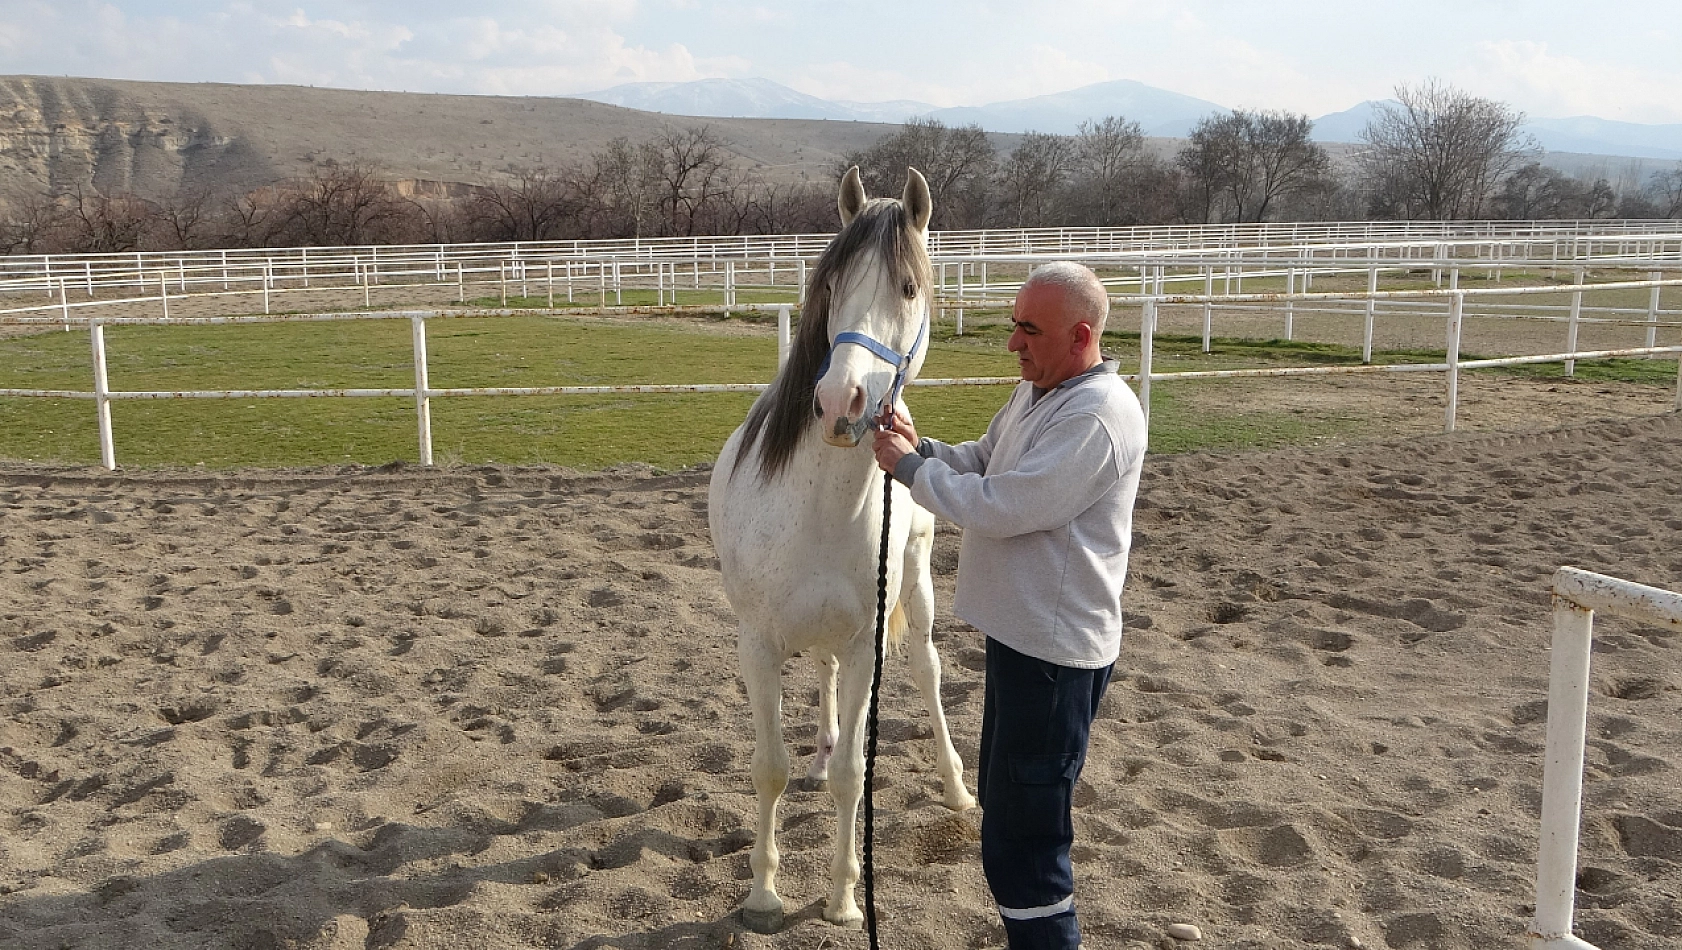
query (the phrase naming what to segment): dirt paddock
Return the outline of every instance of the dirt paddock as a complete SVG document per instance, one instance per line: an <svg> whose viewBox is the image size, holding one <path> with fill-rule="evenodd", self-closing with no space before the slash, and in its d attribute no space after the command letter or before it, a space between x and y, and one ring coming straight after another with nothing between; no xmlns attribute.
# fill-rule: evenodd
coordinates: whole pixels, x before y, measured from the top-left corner
<svg viewBox="0 0 1682 950"><path fill-rule="evenodd" d="M782 812L783 890L794 914L779 935L746 933L732 913L746 889L752 806L748 712L734 672L733 624L704 527L705 474L499 467L119 474L5 464L0 471L0 943L17 948L284 947L842 948L866 942L817 918L834 821L824 792L792 791ZM1212 947L1519 948L1532 901L1548 652L1548 575L1565 563L1675 589L1682 578L1682 417L1657 415L1521 433L1470 432L1256 453L1164 456L1150 460L1139 506L1126 646L1077 795L1080 906L1094 947L1156 947L1167 923L1193 921ZM1607 619L1597 628L1579 900L1581 932L1606 950L1668 947L1682 938L1682 806L1675 794L1682 735L1682 637ZM924 725L903 662L888 663L879 772L879 901L885 945L958 950L1002 943L977 859L977 816L943 809ZM935 553L945 698L961 753L972 759L980 715L981 639L948 613L958 537L944 529ZM811 675L798 662L785 699L797 754L811 753Z"/></svg>
<svg viewBox="0 0 1682 950"><path fill-rule="evenodd" d="M706 472L622 468L599 473L513 466L125 473L0 463L0 945L21 948L691 948L862 949L866 938L819 919L834 821L826 793L793 789L782 808L782 891L793 913L783 933L751 934L733 914L749 883L751 726L735 670L734 627L705 528ZM1682 423L1669 388L1469 374L1461 386L1461 433L1442 435L1443 378L1413 376L1163 385L1192 408L1250 406L1316 421L1365 420L1306 448L1151 457L1140 497L1123 654L1077 795L1079 902L1092 947L1158 948L1168 923L1197 923L1211 948L1520 948L1532 909L1545 710L1550 573L1564 563L1673 589L1682 586ZM1654 950L1682 943L1682 635L1605 618L1597 626L1578 899L1580 932L1605 950ZM942 808L926 729L904 662L888 661L878 773L879 905L885 947L978 950L1003 944L979 866L976 816ZM934 553L945 703L971 780L980 719L982 639L949 613L959 536L944 525ZM812 677L797 661L784 701L796 754L812 752ZM1469 350L1524 353L1538 325L1499 321ZM1298 316L1299 336L1348 334L1347 319ZM1275 313L1233 324L1266 337ZM1441 333L1435 317L1407 333Z"/></svg>

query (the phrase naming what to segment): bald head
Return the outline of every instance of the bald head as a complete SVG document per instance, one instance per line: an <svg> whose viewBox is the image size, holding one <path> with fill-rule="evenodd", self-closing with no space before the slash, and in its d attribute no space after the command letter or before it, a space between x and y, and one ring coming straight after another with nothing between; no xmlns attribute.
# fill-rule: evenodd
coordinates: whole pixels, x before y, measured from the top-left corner
<svg viewBox="0 0 1682 950"><path fill-rule="evenodd" d="M1109 310L1109 298L1106 290L1094 272L1082 264L1066 261L1058 261L1042 265L1035 269L1022 286L1023 291L1042 286L1056 289L1060 294L1070 323L1085 322L1092 326L1095 336L1103 331Z"/></svg>
<svg viewBox="0 0 1682 950"><path fill-rule="evenodd" d="M1102 362L1099 337L1108 311L1108 297L1094 273L1082 265L1060 261L1036 269L1017 293L1012 315L1013 331L1006 347L1017 355L1023 379L1046 391Z"/></svg>

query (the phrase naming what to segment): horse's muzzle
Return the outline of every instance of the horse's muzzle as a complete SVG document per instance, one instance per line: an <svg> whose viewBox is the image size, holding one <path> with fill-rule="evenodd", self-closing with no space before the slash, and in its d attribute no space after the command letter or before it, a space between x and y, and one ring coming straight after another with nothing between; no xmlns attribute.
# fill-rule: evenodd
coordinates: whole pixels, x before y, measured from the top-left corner
<svg viewBox="0 0 1682 950"><path fill-rule="evenodd" d="M836 417L833 423L823 428L823 437L825 442L833 446L850 448L859 444L873 425L868 415L862 415L856 419L851 420L844 416Z"/></svg>

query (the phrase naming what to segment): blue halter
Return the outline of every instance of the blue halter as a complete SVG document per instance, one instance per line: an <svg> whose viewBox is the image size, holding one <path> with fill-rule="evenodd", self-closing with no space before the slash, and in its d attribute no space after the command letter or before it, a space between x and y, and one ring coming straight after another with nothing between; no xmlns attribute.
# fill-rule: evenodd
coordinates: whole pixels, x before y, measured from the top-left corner
<svg viewBox="0 0 1682 950"><path fill-rule="evenodd" d="M862 347L880 359L896 367L893 383L884 401L875 414L879 416L883 410L896 404L903 389L913 360L923 343L929 327L928 313L927 309L919 326L918 334L907 353L901 355L890 347L863 333L854 331L844 331L837 334L831 348L817 374L817 379L821 379L828 371L834 351L843 344L851 343Z"/></svg>

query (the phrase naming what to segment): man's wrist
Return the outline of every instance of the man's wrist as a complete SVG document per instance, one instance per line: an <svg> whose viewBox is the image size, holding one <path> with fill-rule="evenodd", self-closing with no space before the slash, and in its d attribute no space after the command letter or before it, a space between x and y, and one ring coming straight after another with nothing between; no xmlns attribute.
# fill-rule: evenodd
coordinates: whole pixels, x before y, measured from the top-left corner
<svg viewBox="0 0 1682 950"><path fill-rule="evenodd" d="M917 470L926 461L919 453L913 452L904 455L896 462L893 471L893 478L908 487L912 487Z"/></svg>

